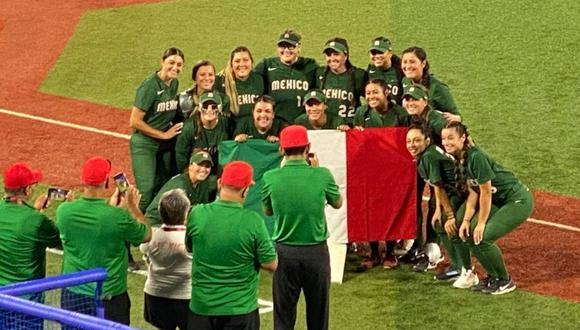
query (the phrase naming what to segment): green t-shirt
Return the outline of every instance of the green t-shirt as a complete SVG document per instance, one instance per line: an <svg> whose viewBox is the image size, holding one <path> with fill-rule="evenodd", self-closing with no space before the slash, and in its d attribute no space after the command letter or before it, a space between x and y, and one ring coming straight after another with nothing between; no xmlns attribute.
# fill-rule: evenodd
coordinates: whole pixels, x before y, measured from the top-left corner
<svg viewBox="0 0 580 330"><path fill-rule="evenodd" d="M257 139L261 139L265 140L269 136L275 136L279 137L280 133L283 128L287 126L285 122L278 118L274 118L271 128L265 133L261 133L257 130L255 126L253 117L246 117L244 118L240 118L237 123L236 129L234 133L234 137L240 134L247 134L251 138Z"/></svg>
<svg viewBox="0 0 580 330"><path fill-rule="evenodd" d="M217 147L221 141L230 139L230 136L228 132L230 125L230 119L225 116L220 116L217 125L212 129L202 129L200 134L197 133L198 127L197 118L196 116L192 116L185 121L181 133L177 137L175 149L177 167L179 171L184 170L189 164L191 154L194 149L197 151L202 150L207 150L213 156L217 157ZM215 164L217 159L213 159Z"/></svg>
<svg viewBox="0 0 580 330"><path fill-rule="evenodd" d="M147 227L131 217L127 210L108 205L108 200L101 198L91 198L83 197L74 201L61 204L57 209L56 218L56 224L59 229L64 251L62 273L71 273L101 267L105 268L107 272L107 278L103 285L103 294L114 296L127 291L127 277L128 257L125 242L128 241L135 246L142 242L147 234ZM90 295L94 294L95 283L71 287L71 291L81 294Z"/></svg>
<svg viewBox="0 0 580 330"><path fill-rule="evenodd" d="M53 247L58 245L59 241L58 231L51 220L28 204L19 204L1 200L0 205L0 286L13 283L41 278L45 277L45 250L48 246Z"/></svg>
<svg viewBox="0 0 580 330"><path fill-rule="evenodd" d="M283 64L277 56L270 58L266 58L256 65L254 71L263 76L266 92L276 100L276 115L289 123L293 123L296 117L305 112L302 106L303 98L307 91L315 85L315 73L318 66L314 59L300 57L297 62L291 65Z"/></svg>
<svg viewBox="0 0 580 330"><path fill-rule="evenodd" d="M468 184L477 190L478 186L491 180L492 188L492 201L495 206L500 206L509 201L510 194L523 188L523 184L520 183L513 173L505 169L482 150L475 145L467 150L467 172Z"/></svg>
<svg viewBox="0 0 580 330"><path fill-rule="evenodd" d="M257 298L258 278L260 265L274 261L277 256L262 217L254 211L243 209L242 204L223 200L218 200L212 203L199 205L192 209L188 219L186 240L192 252L192 292L190 304L190 310L196 314L212 316L246 314L253 311L257 308Z"/></svg>
<svg viewBox="0 0 580 330"><path fill-rule="evenodd" d="M209 201L210 191L214 191L217 189L216 184L215 177L211 176L206 179L205 181L199 182L194 186L191 182L189 175L186 170L186 172L175 176L165 183L162 187L146 210L146 216L152 226L160 226L161 222L159 214L158 205L162 195L166 192L175 189L182 189L187 196L192 206L197 204L208 203Z"/></svg>
<svg viewBox="0 0 580 330"><path fill-rule="evenodd" d="M460 196L456 189L455 168L454 159L440 147L431 143L421 155L419 160L418 169L421 178L430 185L438 186L442 186L450 197L453 195L456 196Z"/></svg>
<svg viewBox="0 0 580 330"><path fill-rule="evenodd" d="M366 79L366 73L364 70L354 67L341 74L335 74L326 67L320 67L316 72L316 88L322 90L327 99L327 113L340 117L344 123L351 124L355 113L355 109L361 104L360 97L364 95L364 86Z"/></svg>
<svg viewBox="0 0 580 330"><path fill-rule="evenodd" d="M177 112L178 106L178 102L176 98L179 83L177 79L173 79L168 87L158 76L157 73L153 73L143 81L137 90L134 102L134 106L145 112L144 121L150 126L158 130L165 131L170 128Z"/></svg>
<svg viewBox="0 0 580 330"><path fill-rule="evenodd" d="M256 98L264 94L265 88L262 76L252 71L246 80L235 79L235 83L238 96L237 97L237 101L239 108L238 115L233 118L240 118L248 116L251 116L253 108ZM218 91L225 95L226 91L225 90L224 76L220 75L216 76L215 86Z"/></svg>
<svg viewBox="0 0 580 330"><path fill-rule="evenodd" d="M321 129L337 129L340 125L344 124L343 123L342 119L331 114L327 113L326 115L327 117L326 122ZM305 127L309 130L313 130L315 129L310 122L308 118L307 114L303 114L296 118L296 119L294 123Z"/></svg>
<svg viewBox="0 0 580 330"><path fill-rule="evenodd" d="M391 99L398 104L401 104L402 97L403 91L401 82L399 77L397 73L397 69L392 66L387 69L377 68L375 65L371 64L367 67L368 81L375 79L379 79L384 80L391 89Z"/></svg>
<svg viewBox="0 0 580 330"><path fill-rule="evenodd" d="M408 119L408 115L405 109L393 102L388 102L388 109L385 113L381 113L367 105L363 105L357 108L354 119L354 126L361 126L367 128L392 127L396 127L407 126Z"/></svg>
<svg viewBox="0 0 580 330"><path fill-rule="evenodd" d="M289 245L313 245L326 241L328 233L324 209L326 203L335 204L340 198L338 187L330 171L326 168L309 166L305 160L288 160L283 167L266 172L263 177L262 203L265 208L273 211L274 217L274 227L272 239L277 242Z"/></svg>

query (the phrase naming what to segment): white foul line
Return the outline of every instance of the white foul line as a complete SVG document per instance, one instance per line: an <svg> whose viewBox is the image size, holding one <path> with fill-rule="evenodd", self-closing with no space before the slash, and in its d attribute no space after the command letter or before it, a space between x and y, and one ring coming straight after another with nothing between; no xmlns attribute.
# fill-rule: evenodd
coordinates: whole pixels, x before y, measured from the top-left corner
<svg viewBox="0 0 580 330"><path fill-rule="evenodd" d="M102 130L91 127L60 121L38 116L15 112L10 110L0 109L0 113L2 113L28 119L44 122L51 124L72 128L95 133L114 137L123 139L128 140L130 139L130 135L123 134L104 130Z"/></svg>

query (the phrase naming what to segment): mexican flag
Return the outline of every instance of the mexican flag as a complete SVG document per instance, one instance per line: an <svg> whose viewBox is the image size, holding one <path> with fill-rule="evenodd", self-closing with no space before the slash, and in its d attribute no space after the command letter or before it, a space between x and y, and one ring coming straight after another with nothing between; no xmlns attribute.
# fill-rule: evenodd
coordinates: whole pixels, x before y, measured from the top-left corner
<svg viewBox="0 0 580 330"><path fill-rule="evenodd" d="M342 208L335 210L328 206L326 212L327 222L331 240L335 243L342 244L359 241L411 239L415 237L416 225L416 170L415 165L405 146L406 128L370 128L363 131L351 130L345 133L333 130L309 130L309 139L311 143L311 151L317 154L321 166L329 168L340 188L344 201ZM262 214L261 205L262 176L268 170L280 166L281 157L278 152L278 145L261 140L250 140L245 143L237 143L233 141L221 142L219 158L221 165L233 160L244 160L253 165L256 185L251 188L245 206ZM273 228L273 218L265 217L269 231Z"/></svg>

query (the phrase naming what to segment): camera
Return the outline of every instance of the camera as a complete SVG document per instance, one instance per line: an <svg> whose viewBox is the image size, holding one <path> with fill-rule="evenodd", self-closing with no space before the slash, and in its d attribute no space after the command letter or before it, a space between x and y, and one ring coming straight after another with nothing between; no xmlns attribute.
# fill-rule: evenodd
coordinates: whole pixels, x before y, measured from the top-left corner
<svg viewBox="0 0 580 330"><path fill-rule="evenodd" d="M118 189L121 194L123 194L127 191L129 184L125 174L126 173L120 172L116 174L115 174L113 178Z"/></svg>
<svg viewBox="0 0 580 330"><path fill-rule="evenodd" d="M48 199L55 201L65 201L66 197L69 192L69 190L54 187L50 187L47 192Z"/></svg>

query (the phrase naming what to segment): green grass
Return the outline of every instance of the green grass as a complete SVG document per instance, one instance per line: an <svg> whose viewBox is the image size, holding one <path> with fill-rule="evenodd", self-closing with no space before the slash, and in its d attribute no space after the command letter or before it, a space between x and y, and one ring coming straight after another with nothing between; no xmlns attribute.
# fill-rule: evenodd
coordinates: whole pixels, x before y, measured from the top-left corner
<svg viewBox="0 0 580 330"><path fill-rule="evenodd" d="M136 87L148 74L156 69L160 53L169 46L181 47L186 55L186 68L181 77L181 89L190 85L189 71L194 62L203 58L212 59L219 68L225 64L230 48L243 43L252 49L256 59L273 55L275 41L280 31L287 27L294 27L303 34L303 54L322 60L321 49L327 38L339 34L349 39L353 63L366 68L368 43L375 36L381 34L391 37L396 53L414 44L424 47L428 53L433 72L448 84L476 140L498 160L533 188L576 196L580 196L577 188L580 183L580 130L574 128L580 123L579 62L575 59L580 49L580 3L574 0L522 1L508 2L496 0L481 2L445 0L419 3L411 1L381 1L365 4L358 1L312 1L238 3L231 1L175 1L88 12L82 18L75 33L41 88L45 92L126 108L130 107Z"/></svg>
<svg viewBox="0 0 580 330"><path fill-rule="evenodd" d="M449 284L437 283L432 280L432 273L416 274L406 268L388 271L377 268L365 273L357 273L349 272L345 273L346 281L341 285L333 284L331 289L330 312L330 329L407 329L418 328L441 329L547 329L574 329L580 321L580 305L519 290L504 296L490 296L452 288ZM132 326L144 329L154 329L142 319L144 276L129 274L129 292L132 302ZM271 301L271 274L262 273L260 284L260 297ZM59 256L48 254L48 274L57 274L61 260ZM306 329L303 296L298 307L298 317L296 329ZM272 329L273 313L261 314L261 329Z"/></svg>

